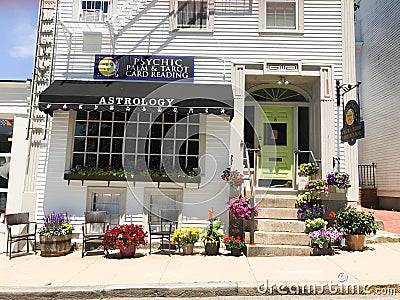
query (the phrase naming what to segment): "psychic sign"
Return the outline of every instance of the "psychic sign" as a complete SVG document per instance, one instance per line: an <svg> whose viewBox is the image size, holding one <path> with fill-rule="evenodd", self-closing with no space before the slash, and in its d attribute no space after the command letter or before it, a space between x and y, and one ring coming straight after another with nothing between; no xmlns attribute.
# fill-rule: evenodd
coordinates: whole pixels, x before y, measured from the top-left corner
<svg viewBox="0 0 400 300"><path fill-rule="evenodd" d="M152 80L173 81L178 80L193 81L194 73L194 57L178 56L161 56L139 55L103 55L97 54L95 56L94 71L94 79L136 80Z"/></svg>

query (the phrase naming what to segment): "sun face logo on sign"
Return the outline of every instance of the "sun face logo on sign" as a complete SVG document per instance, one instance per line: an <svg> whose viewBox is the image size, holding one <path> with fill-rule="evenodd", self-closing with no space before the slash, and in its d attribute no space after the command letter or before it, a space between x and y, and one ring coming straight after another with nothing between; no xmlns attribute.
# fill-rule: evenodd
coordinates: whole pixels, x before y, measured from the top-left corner
<svg viewBox="0 0 400 300"><path fill-rule="evenodd" d="M111 57L103 57L98 63L97 67L98 71L102 76L109 77L115 76L118 72L119 68L119 65L118 60L115 59Z"/></svg>
<svg viewBox="0 0 400 300"><path fill-rule="evenodd" d="M354 100L349 100L346 105L345 108L343 120L343 127L341 130L341 138L342 142L347 142L351 145L354 145L357 139L364 138L364 122L360 120L360 109L358 103Z"/></svg>

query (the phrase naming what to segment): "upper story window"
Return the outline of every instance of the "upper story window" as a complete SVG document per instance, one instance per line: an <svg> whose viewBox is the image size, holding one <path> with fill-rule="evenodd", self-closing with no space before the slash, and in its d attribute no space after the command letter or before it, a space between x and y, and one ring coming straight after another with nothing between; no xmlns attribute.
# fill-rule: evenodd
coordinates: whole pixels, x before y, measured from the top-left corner
<svg viewBox="0 0 400 300"><path fill-rule="evenodd" d="M207 31L207 30L211 31L213 27L214 14L209 12L213 10L214 4L214 0L170 0L171 10L171 18L170 22L171 26L171 30L178 30Z"/></svg>
<svg viewBox="0 0 400 300"><path fill-rule="evenodd" d="M82 0L81 3L81 8L80 19L81 21L94 22L103 21L107 20L110 16L111 2L111 0L101 1L90 1Z"/></svg>
<svg viewBox="0 0 400 300"><path fill-rule="evenodd" d="M260 0L260 31L269 32L285 33L286 32L301 32L303 29L303 13L304 0Z"/></svg>

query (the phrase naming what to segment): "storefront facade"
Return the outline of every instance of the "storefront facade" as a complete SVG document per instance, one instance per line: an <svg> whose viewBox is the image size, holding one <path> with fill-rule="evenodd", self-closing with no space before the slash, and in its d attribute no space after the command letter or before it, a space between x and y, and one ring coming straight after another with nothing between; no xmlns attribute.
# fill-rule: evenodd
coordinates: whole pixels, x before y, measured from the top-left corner
<svg viewBox="0 0 400 300"><path fill-rule="evenodd" d="M219 177L227 166L243 171L243 148L260 148L257 183L260 187L283 186L295 189L298 162L309 159L309 155L295 158L295 150L310 151L321 161L322 175L339 167L333 161L346 162L344 147L338 141L337 132L341 111L334 100L334 80L340 78L343 70L342 1L331 1L327 4L307 0L242 2L216 1L115 1L60 0L57 5L42 9L42 21L38 28L54 36L37 46L37 54L49 47L54 50L46 62L52 74L37 99L39 109L51 117L45 139L40 143L36 189L37 197L37 219L52 211L67 212L81 223L84 210L108 210L114 223L131 222L146 224L149 210L156 213L163 208L179 208L181 212L180 222L184 225L204 226L207 221L207 209L211 208L227 223L226 203L230 192L228 187ZM116 169L125 168L127 180L93 180L77 176L94 169ZM352 7L349 0L344 7Z"/></svg>
<svg viewBox="0 0 400 300"><path fill-rule="evenodd" d="M26 169L28 149L26 139L26 130L28 119L29 100L31 81L5 80L0 82L0 223L0 252L4 251L6 243L6 227L3 222L5 212L17 212L28 209L21 200L24 188L20 178L24 178Z"/></svg>

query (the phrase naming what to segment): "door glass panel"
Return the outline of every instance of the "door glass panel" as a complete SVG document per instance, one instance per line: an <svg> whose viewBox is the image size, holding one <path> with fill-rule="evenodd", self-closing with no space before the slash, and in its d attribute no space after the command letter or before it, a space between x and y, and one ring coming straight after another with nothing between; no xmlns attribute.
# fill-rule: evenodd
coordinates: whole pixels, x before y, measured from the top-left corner
<svg viewBox="0 0 400 300"><path fill-rule="evenodd" d="M264 123L264 145L269 145L286 146L287 144L287 124L285 123L274 123L270 124L268 123Z"/></svg>

